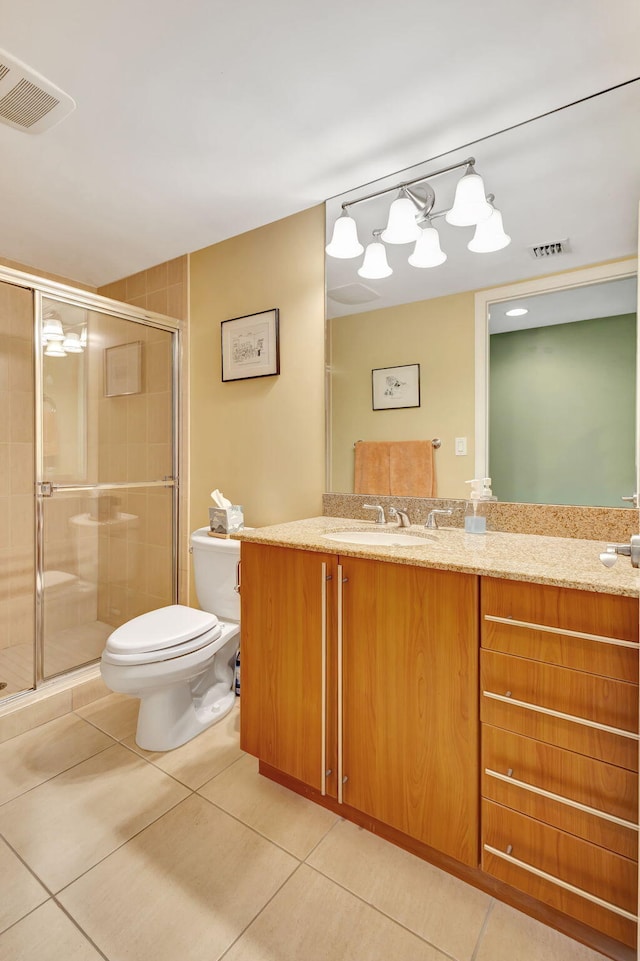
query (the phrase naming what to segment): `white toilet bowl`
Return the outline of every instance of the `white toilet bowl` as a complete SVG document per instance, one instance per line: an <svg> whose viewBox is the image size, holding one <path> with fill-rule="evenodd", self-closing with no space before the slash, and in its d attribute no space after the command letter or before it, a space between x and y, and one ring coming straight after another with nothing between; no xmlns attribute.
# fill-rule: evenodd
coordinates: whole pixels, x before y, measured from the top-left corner
<svg viewBox="0 0 640 961"><path fill-rule="evenodd" d="M178 747L224 717L236 703L234 680L236 657L240 644L240 607L237 581L240 547L238 540L211 538L206 527L192 533L191 540L197 596L202 610L174 604L139 616L117 628L108 638L101 662L102 678L111 690L140 698L136 743L142 748L155 751L166 751Z"/></svg>
<svg viewBox="0 0 640 961"><path fill-rule="evenodd" d="M111 690L140 698L136 743L145 750L167 751L183 744L226 715L236 702L233 682L240 627L237 623L220 621L215 615L180 605L174 605L144 614L124 624L109 636L101 661L102 678Z"/></svg>

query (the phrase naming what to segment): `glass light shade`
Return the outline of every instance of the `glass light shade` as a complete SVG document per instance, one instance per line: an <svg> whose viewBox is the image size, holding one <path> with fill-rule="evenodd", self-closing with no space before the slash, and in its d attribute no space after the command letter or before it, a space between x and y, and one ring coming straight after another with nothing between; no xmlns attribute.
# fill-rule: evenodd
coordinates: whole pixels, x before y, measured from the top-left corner
<svg viewBox="0 0 640 961"><path fill-rule="evenodd" d="M468 249L474 252L493 252L502 249L511 243L511 238L504 232L502 217L500 212L492 207L492 214L488 219L477 224L473 238L467 245Z"/></svg>
<svg viewBox="0 0 640 961"><path fill-rule="evenodd" d="M357 272L359 276L369 279L381 279L390 276L393 272L387 261L386 254L386 250L383 243L377 242L373 242L367 246L363 263Z"/></svg>
<svg viewBox="0 0 640 961"><path fill-rule="evenodd" d="M83 353L83 347L80 340L80 335L76 332L69 332L65 338L62 346L65 352L70 353Z"/></svg>
<svg viewBox="0 0 640 961"><path fill-rule="evenodd" d="M408 259L409 264L415 267L422 268L434 267L444 263L447 259L447 255L441 250L438 231L434 228L429 220L427 220L427 225L420 229L420 235L415 245L414 251Z"/></svg>
<svg viewBox="0 0 640 961"><path fill-rule="evenodd" d="M402 190L398 197L393 202L390 207L387 225L380 238L387 243L396 244L404 244L417 241L420 229L416 222L416 207L408 196Z"/></svg>
<svg viewBox="0 0 640 961"><path fill-rule="evenodd" d="M48 319L44 321L42 332L47 342L56 341L61 342L64 340L65 336L61 321L57 319Z"/></svg>
<svg viewBox="0 0 640 961"><path fill-rule="evenodd" d="M445 215L446 221L455 226L469 226L478 224L487 219L491 216L493 208L486 200L484 184L482 178L474 170L471 165L457 184L453 206Z"/></svg>
<svg viewBox="0 0 640 961"><path fill-rule="evenodd" d="M364 250L358 239L356 222L345 210L336 221L334 226L332 238L329 244L325 247L327 254L333 257L343 259L350 259L359 256Z"/></svg>
<svg viewBox="0 0 640 961"><path fill-rule="evenodd" d="M49 342L44 352L44 356L55 357L62 357L66 356L66 352L63 348L61 342Z"/></svg>

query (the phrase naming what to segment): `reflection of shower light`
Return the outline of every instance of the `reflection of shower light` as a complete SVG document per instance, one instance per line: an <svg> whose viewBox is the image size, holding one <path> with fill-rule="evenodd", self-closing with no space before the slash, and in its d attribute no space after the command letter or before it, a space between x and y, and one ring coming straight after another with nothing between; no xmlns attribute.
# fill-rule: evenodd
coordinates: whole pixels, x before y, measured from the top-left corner
<svg viewBox="0 0 640 961"><path fill-rule="evenodd" d="M56 318L49 318L44 321L42 332L43 336L47 342L55 341L62 342L65 336L61 321Z"/></svg>
<svg viewBox="0 0 640 961"><path fill-rule="evenodd" d="M70 331L72 332L68 332L62 345L65 352L70 353L82 353L83 347L81 342L80 335L76 332Z"/></svg>
<svg viewBox="0 0 640 961"><path fill-rule="evenodd" d="M55 357L62 357L66 356L66 351L60 342L49 342L44 352L44 356Z"/></svg>
<svg viewBox="0 0 640 961"><path fill-rule="evenodd" d="M80 342L82 347L85 348L87 344L87 328L86 326L82 328L80 336Z"/></svg>

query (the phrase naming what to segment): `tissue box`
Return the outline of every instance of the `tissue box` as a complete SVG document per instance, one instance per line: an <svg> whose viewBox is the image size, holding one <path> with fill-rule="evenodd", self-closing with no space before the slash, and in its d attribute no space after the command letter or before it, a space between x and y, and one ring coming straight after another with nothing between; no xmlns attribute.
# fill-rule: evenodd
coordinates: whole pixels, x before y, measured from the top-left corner
<svg viewBox="0 0 640 961"><path fill-rule="evenodd" d="M231 507L225 508L219 508L215 507L209 508L209 514L210 528L213 533L224 534L235 532L243 528L244 524L243 513L243 508L239 505L232 505Z"/></svg>

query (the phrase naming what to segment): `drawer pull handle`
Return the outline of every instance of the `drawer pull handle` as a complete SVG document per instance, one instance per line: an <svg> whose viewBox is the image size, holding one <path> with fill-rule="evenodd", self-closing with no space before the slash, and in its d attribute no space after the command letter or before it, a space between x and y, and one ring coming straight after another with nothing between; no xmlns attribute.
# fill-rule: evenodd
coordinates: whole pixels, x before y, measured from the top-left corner
<svg viewBox="0 0 640 961"><path fill-rule="evenodd" d="M513 846L510 844L509 844L506 849L506 853L507 855L511 855L513 851Z"/></svg>
<svg viewBox="0 0 640 961"><path fill-rule="evenodd" d="M487 691L483 691L483 696L542 714L569 721L598 730L622 736L636 741L640 740L639 735L636 733L602 724L580 716L568 714L534 704L529 702L513 699L508 691L509 696Z"/></svg>
<svg viewBox="0 0 640 961"><path fill-rule="evenodd" d="M549 633L589 640L616 646L626 647L638 650L640 646L637 642L627 641L610 637L569 630L528 622L516 620L508 618L485 614L483 618L487 621Z"/></svg>
<svg viewBox="0 0 640 961"><path fill-rule="evenodd" d="M637 922L637 916L616 905L588 892L516 858L485 843L483 847L485 851L498 857L532 874L556 885L591 902L633 922Z"/></svg>
<svg viewBox="0 0 640 961"><path fill-rule="evenodd" d="M546 790L523 781L513 778L513 769L509 769L506 775L485 767L485 774L498 780L508 783L545 798L558 802L585 813L593 815L637 832L639 828L637 824L608 813Z"/></svg>

